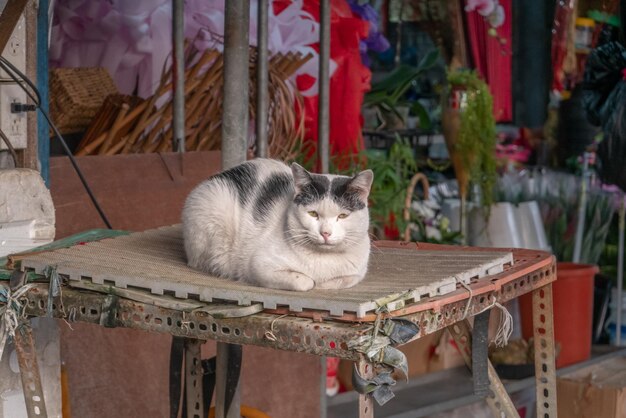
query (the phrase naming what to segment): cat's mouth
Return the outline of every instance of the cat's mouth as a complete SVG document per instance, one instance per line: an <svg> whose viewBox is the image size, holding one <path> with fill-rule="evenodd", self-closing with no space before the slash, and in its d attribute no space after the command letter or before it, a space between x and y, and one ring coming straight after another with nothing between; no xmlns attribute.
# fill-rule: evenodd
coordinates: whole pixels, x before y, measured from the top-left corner
<svg viewBox="0 0 626 418"><path fill-rule="evenodd" d="M336 247L340 243L336 242L325 241L319 242L321 241L316 241L316 243L317 247L323 250L330 250Z"/></svg>

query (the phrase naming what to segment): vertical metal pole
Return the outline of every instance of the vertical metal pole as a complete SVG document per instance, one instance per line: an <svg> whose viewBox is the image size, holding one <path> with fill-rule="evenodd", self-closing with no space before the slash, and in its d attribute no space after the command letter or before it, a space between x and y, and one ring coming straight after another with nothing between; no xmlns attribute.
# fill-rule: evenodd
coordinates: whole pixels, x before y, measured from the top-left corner
<svg viewBox="0 0 626 418"><path fill-rule="evenodd" d="M225 2L224 77L222 131L222 170L227 169L245 161L247 152L249 113L249 91L248 87L249 81L249 0L230 0Z"/></svg>
<svg viewBox="0 0 626 418"><path fill-rule="evenodd" d="M584 156L583 169L580 198L579 202L578 211L577 227L576 231L573 255L573 262L577 263L581 262L581 256L583 236L584 234L588 187L589 173L589 164L591 157L591 153L584 152Z"/></svg>
<svg viewBox="0 0 626 418"><path fill-rule="evenodd" d="M37 85L41 98L40 105L43 111L49 112L48 50L49 46L48 29L49 29L48 10L49 4L48 0L39 0L37 14L37 30L36 34L37 40L37 68L36 73ZM41 174L47 187L50 188L49 173L50 145L50 138L49 127L46 120L40 112L37 113L37 136L38 156L41 168Z"/></svg>
<svg viewBox="0 0 626 418"><path fill-rule="evenodd" d="M242 346L233 344L221 343L217 343L216 386L216 405L215 410L217 418L240 418L240 376L242 357Z"/></svg>
<svg viewBox="0 0 626 418"><path fill-rule="evenodd" d="M320 0L320 37L319 44L320 49L319 56L319 66L318 85L319 89L318 98L318 156L320 167L322 173L328 173L329 169L329 74L330 52L330 0Z"/></svg>
<svg viewBox="0 0 626 418"><path fill-rule="evenodd" d="M374 418L374 408L373 397L368 394L360 394L359 397L358 407L359 409L359 418ZM361 358L357 363L358 372L363 378L368 380L372 379L375 375L373 368L373 365L366 361L365 359Z"/></svg>
<svg viewBox="0 0 626 418"><path fill-rule="evenodd" d="M20 328L16 331L14 341L21 378L27 415L30 418L46 418L48 417L44 399L43 388L41 381L41 377L38 365L36 350L30 322L23 322Z"/></svg>
<svg viewBox="0 0 626 418"><path fill-rule="evenodd" d="M557 392L556 371L553 311L552 284L551 283L532 292L532 305L534 346L535 354L536 412L535 417L557 417Z"/></svg>
<svg viewBox="0 0 626 418"><path fill-rule="evenodd" d="M201 360L201 348L203 341L195 339L185 339L185 389L187 418L201 417L205 417L203 397L203 370Z"/></svg>
<svg viewBox="0 0 626 418"><path fill-rule="evenodd" d="M616 324L616 345L621 346L621 328L622 322L623 280L624 258L624 243L626 204L626 196L622 196L621 206L619 212L619 225L618 229L619 233L618 250L618 260L617 283L617 300L615 303L617 311Z"/></svg>
<svg viewBox="0 0 626 418"><path fill-rule="evenodd" d="M185 114L184 91L184 0L172 0L172 6L173 18L172 22L173 58L173 107L173 119L172 126L174 143L173 148L179 152L185 152Z"/></svg>
<svg viewBox="0 0 626 418"><path fill-rule="evenodd" d="M257 157L265 158L268 157L268 134L267 130L268 114L268 67L269 63L268 56L268 14L269 0L258 0L257 48L257 54L256 77L257 81L256 112L256 135Z"/></svg>
<svg viewBox="0 0 626 418"><path fill-rule="evenodd" d="M329 108L330 104L329 97L330 92L329 83L330 55L330 0L320 0L319 57L318 86L318 156L319 166L322 173L329 173ZM359 417L373 415L373 409L372 400L362 395L359 398ZM322 355L321 360L323 372L321 376L322 391L321 395L324 400L326 399L326 357ZM321 416L326 417L326 402L321 403ZM364 410L369 413L363 413Z"/></svg>
<svg viewBox="0 0 626 418"><path fill-rule="evenodd" d="M328 395L327 394L327 374L328 376L327 368L327 356L321 356L320 359L320 418L327 418L327 411L328 407L327 402Z"/></svg>
<svg viewBox="0 0 626 418"><path fill-rule="evenodd" d="M249 0L227 0L225 4L224 49L224 79L223 102L222 131L222 169L225 170L246 161L248 138L249 108L249 13L250 7ZM242 356L242 346L224 343L217 343L216 385L216 418L240 418L240 386L239 382Z"/></svg>

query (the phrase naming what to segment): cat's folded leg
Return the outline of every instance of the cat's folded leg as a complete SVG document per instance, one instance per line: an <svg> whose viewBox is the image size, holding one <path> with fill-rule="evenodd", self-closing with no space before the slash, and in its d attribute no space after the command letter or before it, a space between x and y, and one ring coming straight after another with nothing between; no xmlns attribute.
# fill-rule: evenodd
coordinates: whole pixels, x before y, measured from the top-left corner
<svg viewBox="0 0 626 418"><path fill-rule="evenodd" d="M315 286L315 282L308 276L300 272L288 269L276 270L270 269L262 272L258 272L254 279L254 283L262 287L285 290L300 291L306 291L310 290Z"/></svg>
<svg viewBox="0 0 626 418"><path fill-rule="evenodd" d="M319 283L317 283L316 288L323 289L338 289L349 288L354 286L360 282L363 278L363 276L357 275L347 275L338 277Z"/></svg>

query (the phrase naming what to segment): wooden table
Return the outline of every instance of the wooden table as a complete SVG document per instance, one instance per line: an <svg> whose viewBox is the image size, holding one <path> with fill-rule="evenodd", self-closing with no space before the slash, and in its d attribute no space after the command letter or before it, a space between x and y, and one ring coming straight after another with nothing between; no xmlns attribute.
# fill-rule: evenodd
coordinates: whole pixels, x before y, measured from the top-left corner
<svg viewBox="0 0 626 418"><path fill-rule="evenodd" d="M82 283L80 289L67 277L58 273L39 274L33 271L18 275L20 265L25 266L41 252L0 261L6 267L0 271L0 287L6 287L13 268L13 292L21 286L29 286L22 298L24 316L29 317L51 315L71 321L89 322L107 327L124 327L168 334L186 339L188 364L197 366L186 368L187 382L188 416L206 416L201 403L194 401L202 398L202 384L199 371L200 344L209 339L240 345L248 344L352 360L356 361L361 378L374 381L382 366L357 343L379 336L379 325L385 321L407 321L415 326L410 341L447 327L455 339L468 366L473 369L475 393L483 395L496 416L518 416L496 373L487 358L486 329L490 308L533 291L534 346L537 394L537 416L556 418L556 386L551 284L557 277L554 257L544 252L512 249L500 251L512 253L514 262L495 274L471 277L444 295L421 295L418 301L404 300L373 312L333 312L317 309L281 307L267 309L252 300L245 306L163 296L155 296L140 290L114 288L112 283ZM28 322L23 321L16 340L29 416L36 416L35 407L45 411ZM450 253L462 257L469 254L493 253L494 249L393 242L376 242L375 246L382 251L406 251L406 256L428 252ZM73 248L89 242L128 234L124 232L95 230L53 243L38 251L48 251L69 246ZM359 417L373 417L373 396L362 393L359 404ZM58 279L62 290L57 296L50 296L51 279ZM467 321L474 316L473 327ZM218 395L217 404L225 401ZM395 342L387 342L392 350ZM200 303L202 309L192 308ZM46 254L54 259L54 252Z"/></svg>

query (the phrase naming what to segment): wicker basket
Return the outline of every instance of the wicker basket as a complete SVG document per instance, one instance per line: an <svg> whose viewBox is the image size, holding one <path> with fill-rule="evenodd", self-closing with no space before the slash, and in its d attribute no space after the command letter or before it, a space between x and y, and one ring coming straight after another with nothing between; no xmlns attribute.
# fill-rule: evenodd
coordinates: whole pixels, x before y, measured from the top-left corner
<svg viewBox="0 0 626 418"><path fill-rule="evenodd" d="M107 96L118 93L116 86L105 68L57 68L51 70L49 83L50 91L50 113L52 119L61 133L65 134L83 132L89 125Z"/></svg>
<svg viewBox="0 0 626 418"><path fill-rule="evenodd" d="M404 241L408 242L411 241L410 217L411 205L413 198L414 192L418 182L420 182L422 186L424 195L424 201L429 199L429 192L430 185L427 177L423 173L419 173L414 174L410 181L409 185L406 192L405 203L403 210L403 219L407 224L404 231L403 236Z"/></svg>

